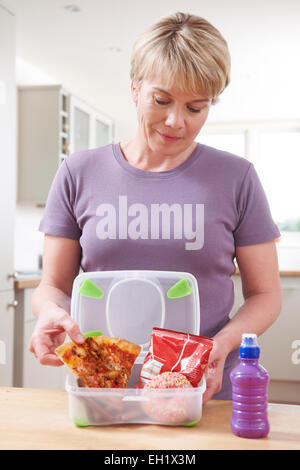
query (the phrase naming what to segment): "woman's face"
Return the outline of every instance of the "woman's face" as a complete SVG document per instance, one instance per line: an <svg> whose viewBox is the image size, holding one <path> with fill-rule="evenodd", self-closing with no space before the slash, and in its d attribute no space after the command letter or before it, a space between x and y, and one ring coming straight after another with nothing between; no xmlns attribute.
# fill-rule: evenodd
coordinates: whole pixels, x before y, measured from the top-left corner
<svg viewBox="0 0 300 470"><path fill-rule="evenodd" d="M148 148L154 152L167 155L178 154L185 151L192 146L196 137L199 133L207 118L211 103L206 97L183 93L175 85L170 88L166 87L162 79L148 79L143 81L140 87L136 89L132 83L132 95L137 107L138 120L139 124L139 135Z"/></svg>

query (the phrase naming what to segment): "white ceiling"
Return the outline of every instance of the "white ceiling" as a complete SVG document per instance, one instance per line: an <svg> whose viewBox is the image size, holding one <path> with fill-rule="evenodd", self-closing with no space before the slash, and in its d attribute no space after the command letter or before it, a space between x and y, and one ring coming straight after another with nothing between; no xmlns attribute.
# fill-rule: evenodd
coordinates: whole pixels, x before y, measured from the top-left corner
<svg viewBox="0 0 300 470"><path fill-rule="evenodd" d="M243 104L244 91L257 82L258 94L265 95L269 85L263 83L265 73L265 64L270 65L271 75L279 69L277 57L286 61L290 50L299 51L299 32L300 0L118 0L0 0L0 3L16 15L17 56L40 69L57 83L63 83L68 89L108 114L119 117L120 125L126 127L127 115L132 119L134 111L130 95L129 63L132 45L139 33L162 16L179 10L194 13L204 17L213 23L223 33L229 44L233 61L231 90L225 91L223 100L238 110L251 107L253 100ZM79 13L70 13L63 7L73 3L82 9ZM282 88L282 82L285 78L285 74L281 74L277 88ZM121 48L121 52L111 52L112 47ZM271 97L267 105L269 110L272 103ZM296 63L294 58L286 66ZM255 60L259 61L257 67Z"/></svg>
<svg viewBox="0 0 300 470"><path fill-rule="evenodd" d="M216 22L218 15L214 15L214 11L218 5L222 5L223 0L212 0L210 7L202 5L209 3L195 0L55 0L0 0L5 5L16 15L17 23L17 55L39 67L51 75L59 78L75 74L77 82L81 79L86 83L86 77L89 77L90 84L96 84L99 94L106 94L108 89L116 85L116 89L128 82L129 66L130 55L133 42L144 29L163 15L179 10L215 17ZM81 12L73 13L65 10L65 5L74 4L81 8ZM120 48L122 52L113 52L109 49L115 47Z"/></svg>

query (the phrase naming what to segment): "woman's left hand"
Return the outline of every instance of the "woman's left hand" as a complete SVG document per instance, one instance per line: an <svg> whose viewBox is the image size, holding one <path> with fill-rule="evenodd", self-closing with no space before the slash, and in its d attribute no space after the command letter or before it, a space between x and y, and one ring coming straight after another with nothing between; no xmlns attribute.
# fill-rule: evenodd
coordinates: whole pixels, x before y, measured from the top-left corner
<svg viewBox="0 0 300 470"><path fill-rule="evenodd" d="M203 396L203 406L217 393L221 390L222 384L223 373L225 361L228 354L227 350L220 343L219 339L214 338L214 344L210 354L209 361L205 372L206 384L206 390Z"/></svg>

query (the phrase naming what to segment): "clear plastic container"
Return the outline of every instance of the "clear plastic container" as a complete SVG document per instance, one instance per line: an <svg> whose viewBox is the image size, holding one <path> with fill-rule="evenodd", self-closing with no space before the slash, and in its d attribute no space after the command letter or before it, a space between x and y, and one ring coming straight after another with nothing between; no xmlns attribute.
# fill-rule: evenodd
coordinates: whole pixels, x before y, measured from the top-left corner
<svg viewBox="0 0 300 470"><path fill-rule="evenodd" d="M107 425L123 423L137 423L191 426L199 421L202 415L202 396L206 387L204 376L198 387L187 389L148 390L135 388L138 384L139 374L149 347L153 327L166 328L198 335L200 330L200 307L198 285L194 276L189 273L179 272L151 271L101 271L82 273L74 280L71 305L71 316L78 324L82 332L97 330L101 330L105 336L120 337L140 345L142 349L135 363L126 389L92 388L81 387L77 377L68 372L66 386L69 399L69 416L77 426L100 425ZM91 281L104 292L102 298L93 298L82 295L79 290L85 280ZM189 292L175 298L170 298L168 293L171 288L183 279L188 282Z"/></svg>

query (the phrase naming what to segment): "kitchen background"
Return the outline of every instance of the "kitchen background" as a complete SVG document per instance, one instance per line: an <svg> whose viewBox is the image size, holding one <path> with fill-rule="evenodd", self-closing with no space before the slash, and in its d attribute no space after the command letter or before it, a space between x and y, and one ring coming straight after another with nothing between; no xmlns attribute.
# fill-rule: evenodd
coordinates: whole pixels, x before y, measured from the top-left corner
<svg viewBox="0 0 300 470"><path fill-rule="evenodd" d="M299 61L300 31L300 2L296 0L235 0L202 2L198 0L153 0L149 2L141 0L78 0L72 5L60 0L0 0L0 154L2 169L0 176L1 256L0 279L0 385L57 388L64 388L64 370L42 366L26 349L35 321L30 306L30 298L40 278L43 237L38 228L51 182L61 161L74 151L128 138L135 133L136 115L130 92L129 64L132 45L138 34L161 16L178 10L191 12L204 17L218 27L228 41L232 59L231 83L220 98L220 102L212 108L208 121L198 138L202 142L244 156L254 162L266 191L274 218L282 231L282 238L277 242L283 297L282 315L260 339L263 363L271 375L270 398L275 401L300 403L300 115L300 65ZM236 301L232 311L232 316L242 302L240 279L238 273L233 277L236 293Z"/></svg>

